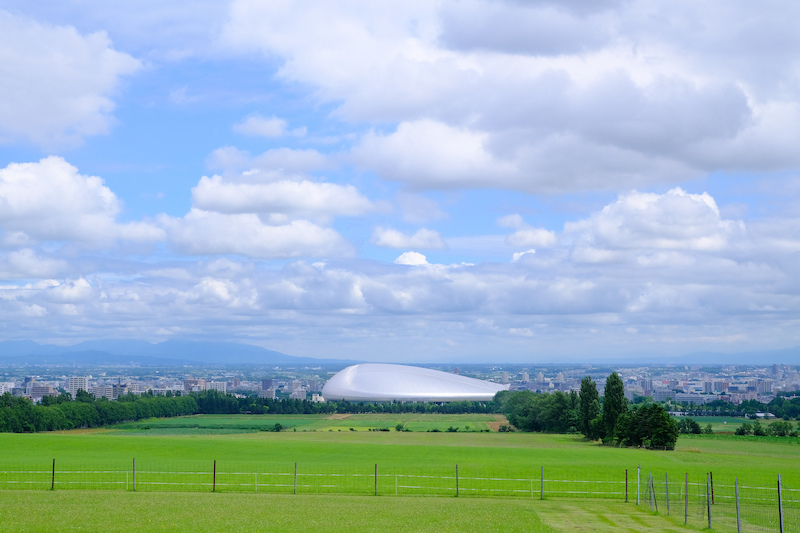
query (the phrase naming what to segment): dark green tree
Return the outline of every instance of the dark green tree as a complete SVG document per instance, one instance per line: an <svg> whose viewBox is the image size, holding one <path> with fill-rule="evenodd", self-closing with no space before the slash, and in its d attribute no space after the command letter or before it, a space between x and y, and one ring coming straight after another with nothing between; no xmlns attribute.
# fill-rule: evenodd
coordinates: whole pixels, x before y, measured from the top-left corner
<svg viewBox="0 0 800 533"><path fill-rule="evenodd" d="M588 438L593 440L597 438L592 429L592 421L599 416L600 412L599 395L596 384L588 375L581 380L580 399L580 429L582 434Z"/></svg>
<svg viewBox="0 0 800 533"><path fill-rule="evenodd" d="M617 421L622 413L627 411L627 400L624 395L624 385L618 373L614 372L608 377L604 391L603 408L603 421L605 428L605 435L604 440L612 442L615 437L615 429Z"/></svg>

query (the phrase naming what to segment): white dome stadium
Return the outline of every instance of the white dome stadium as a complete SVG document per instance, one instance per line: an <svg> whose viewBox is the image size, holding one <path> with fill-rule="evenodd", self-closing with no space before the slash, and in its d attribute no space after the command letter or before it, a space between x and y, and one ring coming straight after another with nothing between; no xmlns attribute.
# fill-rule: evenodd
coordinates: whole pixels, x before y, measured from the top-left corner
<svg viewBox="0 0 800 533"><path fill-rule="evenodd" d="M411 366L390 364L358 364L346 368L334 375L323 387L322 395L327 400L368 401L414 401L437 402L464 401L491 401L498 391L508 390L509 386L429 369Z"/></svg>

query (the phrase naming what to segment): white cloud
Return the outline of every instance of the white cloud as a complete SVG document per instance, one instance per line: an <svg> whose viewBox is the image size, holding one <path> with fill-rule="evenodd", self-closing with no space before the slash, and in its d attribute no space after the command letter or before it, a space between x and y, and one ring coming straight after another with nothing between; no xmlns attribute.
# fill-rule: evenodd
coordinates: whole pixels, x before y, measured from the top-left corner
<svg viewBox="0 0 800 533"><path fill-rule="evenodd" d="M68 268L68 264L66 261L43 256L38 253L34 250L27 248L23 248L9 253L4 258L0 258L0 278L11 279L29 279L52 278L62 275Z"/></svg>
<svg viewBox="0 0 800 533"><path fill-rule="evenodd" d="M678 187L664 194L632 192L621 196L614 202L584 221L565 224L565 233L578 236L579 242L575 249L595 260L604 260L614 256L614 250L650 249L667 250L689 250L712 252L723 250L728 247L732 239L741 239L745 234L745 227L742 221L722 220L715 200L709 194L689 194Z"/></svg>
<svg viewBox="0 0 800 533"><path fill-rule="evenodd" d="M518 214L511 214L499 218L497 222L502 227L515 228L517 231L507 236L505 241L508 245L520 247L533 246L546 247L555 246L557 239L555 232L541 228L534 228L524 222L523 218Z"/></svg>
<svg viewBox="0 0 800 533"><path fill-rule="evenodd" d="M251 115L233 126L233 130L238 133L249 136L274 137L281 137L288 134L294 136L301 137L306 134L306 128L297 128L287 132L287 124L285 120L273 116L268 118L257 115Z"/></svg>
<svg viewBox="0 0 800 533"><path fill-rule="evenodd" d="M540 228L521 228L512 234L508 235L506 239L507 244L514 246L535 246L546 247L555 245L557 241L556 234L552 231Z"/></svg>
<svg viewBox="0 0 800 533"><path fill-rule="evenodd" d="M202 177L196 188L191 189L194 206L201 210L232 214L241 213L280 214L292 217L300 217L326 220L333 216L346 215L350 216L361 215L374 209L374 205L353 186L313 182L306 180L296 180L282 179L278 181L262 182L256 180L240 181L226 181L221 176Z"/></svg>
<svg viewBox="0 0 800 533"><path fill-rule="evenodd" d="M378 227L373 231L372 242L378 246L395 248L441 249L447 247L440 234L437 232L426 228L422 228L412 235L406 235L399 231L390 228Z"/></svg>
<svg viewBox="0 0 800 533"><path fill-rule="evenodd" d="M266 118L259 115L254 115L248 117L243 121L234 125L233 130L244 135L270 137L280 137L285 134L286 126L286 121L275 117Z"/></svg>
<svg viewBox="0 0 800 533"><path fill-rule="evenodd" d="M112 97L122 78L139 70L141 65L137 59L113 49L107 35L103 32L81 35L74 27L44 25L26 18L0 10L0 80L0 143L9 143L23 141L46 147L77 144L88 136L106 133L113 122L112 113L115 106Z"/></svg>
<svg viewBox="0 0 800 533"><path fill-rule="evenodd" d="M313 149L300 149L278 148L269 150L257 156L252 156L247 152L231 146L227 146L213 151L207 159L207 164L211 169L224 171L228 173L236 173L248 170L279 171L285 173L301 173L332 168L332 164L329 157Z"/></svg>
<svg viewBox="0 0 800 533"><path fill-rule="evenodd" d="M429 264L425 256L417 252L410 251L402 254L393 262L400 265L419 266L423 266Z"/></svg>
<svg viewBox="0 0 800 533"><path fill-rule="evenodd" d="M0 170L0 228L19 242L33 241L66 240L101 243L106 243L119 239L141 242L152 242L164 239L164 234L158 227L146 222L118 223L116 219L121 209L120 201L114 193L105 186L101 178L81 175L75 167L58 157L48 157L36 163L14 163Z"/></svg>
<svg viewBox="0 0 800 533"><path fill-rule="evenodd" d="M418 188L444 188L479 185L490 176L499 183L515 179L516 171L513 166L495 159L484 147L486 136L480 133L460 128L453 128L438 122L423 120L424 121L400 123L396 132L389 135L368 133L352 151L353 161L358 165L376 171L382 178L406 182Z"/></svg>
<svg viewBox="0 0 800 533"><path fill-rule="evenodd" d="M349 121L390 126L388 131L368 133L353 147L352 162L386 179L406 183L417 189L500 188L539 193L556 193L584 190L643 188L655 183L686 181L716 170L787 169L799 165L800 113L799 40L792 34L784 8L743 7L722 1L700 6L685 2L678 11L645 1L605 2L591 9L549 3L465 1L331 4L326 2L266 4L252 0L236 0L220 42L226 50L241 54L255 51L284 60L278 74L284 81L308 84L319 102L337 105L336 115ZM751 48L743 45L757 35L764 39Z"/></svg>
<svg viewBox="0 0 800 533"><path fill-rule="evenodd" d="M353 253L351 245L335 230L319 226L305 220L295 220L285 224L266 224L255 214L224 214L205 211L194 208L184 217L178 218L163 216L158 220L167 230L170 243L180 252L195 255L236 254L262 259L304 257L334 257L347 256Z"/></svg>
<svg viewBox="0 0 800 533"><path fill-rule="evenodd" d="M512 262L518 262L523 256L528 255L535 254L537 250L533 249L529 249L529 250L522 252L517 252L512 254Z"/></svg>

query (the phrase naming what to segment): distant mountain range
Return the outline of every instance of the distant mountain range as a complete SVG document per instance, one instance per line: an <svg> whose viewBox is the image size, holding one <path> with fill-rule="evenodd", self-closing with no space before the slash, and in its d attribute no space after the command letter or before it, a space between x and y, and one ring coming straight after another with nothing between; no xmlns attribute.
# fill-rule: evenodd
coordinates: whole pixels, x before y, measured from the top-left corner
<svg viewBox="0 0 800 533"><path fill-rule="evenodd" d="M70 346L61 346L50 344L41 344L31 341L0 341L0 363L103 366L136 364L146 366L208 365L263 365L344 366L364 361L298 357L252 345L232 342L211 342L170 340L155 344L133 340L100 340L83 342ZM558 358L564 364L657 365L686 365L693 366L752 365L762 366L774 364L800 365L800 346L787 349L730 353L702 352L671 356L631 356L582 358L578 355L572 358ZM557 360L547 361L537 356L537 360L514 364L556 364ZM424 366L436 363L435 361L419 361Z"/></svg>
<svg viewBox="0 0 800 533"><path fill-rule="evenodd" d="M39 364L46 363L56 365L70 364L89 365L121 365L134 364L150 366L199 365L219 364L234 365L304 365L347 364L353 362L342 360L318 359L294 356L252 345L228 342L202 342L175 340L170 340L155 344L133 340L108 340L106 341L87 341L70 346L61 346L49 344L41 344L31 341L8 341L0 342L0 363L20 363Z"/></svg>

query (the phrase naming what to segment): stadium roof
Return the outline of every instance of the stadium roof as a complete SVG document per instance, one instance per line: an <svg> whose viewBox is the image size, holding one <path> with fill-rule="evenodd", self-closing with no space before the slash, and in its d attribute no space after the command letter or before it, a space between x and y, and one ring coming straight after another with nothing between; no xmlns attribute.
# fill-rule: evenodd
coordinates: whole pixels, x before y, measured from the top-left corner
<svg viewBox="0 0 800 533"><path fill-rule="evenodd" d="M429 369L411 366L388 364L359 364L348 367L334 375L323 387L322 395L327 400L370 401L419 401L438 402L461 401L491 401L497 392L507 390L509 386Z"/></svg>

